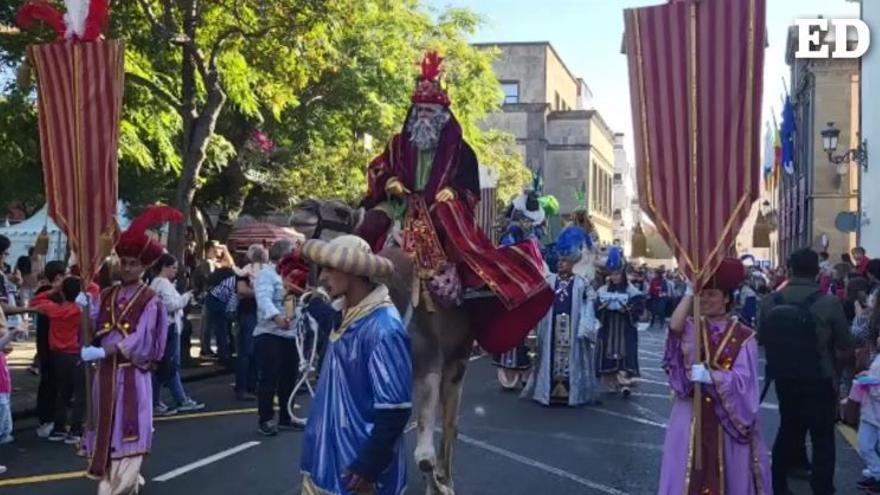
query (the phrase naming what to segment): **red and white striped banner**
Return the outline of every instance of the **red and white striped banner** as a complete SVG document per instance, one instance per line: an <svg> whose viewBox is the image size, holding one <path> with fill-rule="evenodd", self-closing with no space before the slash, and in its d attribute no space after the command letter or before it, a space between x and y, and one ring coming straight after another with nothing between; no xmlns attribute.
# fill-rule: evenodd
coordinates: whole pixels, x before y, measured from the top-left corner
<svg viewBox="0 0 880 495"><path fill-rule="evenodd" d="M116 224L117 202L117 157L124 74L123 48L118 40L87 42L62 42L28 46L28 54L37 75L41 151L49 214L66 234L78 258L84 280L88 280L100 268L102 235L114 242L118 229Z"/></svg>
<svg viewBox="0 0 880 495"><path fill-rule="evenodd" d="M734 244L736 236L759 193L760 171L760 127L765 36L765 0L675 0L660 6L625 10L626 39L641 204L674 252L680 266L696 287L702 287Z"/></svg>

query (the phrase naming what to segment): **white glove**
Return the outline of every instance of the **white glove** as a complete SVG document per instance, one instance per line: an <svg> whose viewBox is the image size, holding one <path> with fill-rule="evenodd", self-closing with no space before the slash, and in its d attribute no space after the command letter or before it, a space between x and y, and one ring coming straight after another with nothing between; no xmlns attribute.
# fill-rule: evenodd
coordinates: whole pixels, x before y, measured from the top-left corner
<svg viewBox="0 0 880 495"><path fill-rule="evenodd" d="M694 364L691 368L690 374L690 378L692 382L696 383L711 384L713 383L710 372L704 364Z"/></svg>
<svg viewBox="0 0 880 495"><path fill-rule="evenodd" d="M89 306L91 302L91 296L84 292L80 292L76 298L75 303L82 308L85 308Z"/></svg>
<svg viewBox="0 0 880 495"><path fill-rule="evenodd" d="M100 347L90 346L86 346L81 349L81 358L84 362L88 362L95 361L105 358L106 353L104 349Z"/></svg>

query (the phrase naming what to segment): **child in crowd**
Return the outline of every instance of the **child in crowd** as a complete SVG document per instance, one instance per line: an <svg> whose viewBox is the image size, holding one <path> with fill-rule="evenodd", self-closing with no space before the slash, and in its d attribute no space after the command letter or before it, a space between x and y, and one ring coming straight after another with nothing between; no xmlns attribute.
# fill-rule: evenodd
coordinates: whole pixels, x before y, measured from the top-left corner
<svg viewBox="0 0 880 495"><path fill-rule="evenodd" d="M11 352L10 344L17 337L24 334L25 330L19 329L11 330L7 328L5 315L0 307L0 445L9 443L14 440L12 433L13 427L11 411L11 380L9 371L6 360L6 354ZM5 473L7 469L4 465L0 465L0 474Z"/></svg>
<svg viewBox="0 0 880 495"><path fill-rule="evenodd" d="M866 469L862 471L863 479L857 483L859 489L865 490L869 493L880 493L880 454L877 449L880 445L880 356L874 358L869 370L861 373L855 379L849 395L850 400L860 403L860 418L858 430L858 441L860 453L866 464Z"/></svg>
<svg viewBox="0 0 880 495"><path fill-rule="evenodd" d="M64 442L74 446L80 441L85 413L85 379L80 357L81 308L75 302L81 291L81 279L77 277L66 277L58 287L35 296L31 304L34 310L48 318L50 327L49 346L52 358L52 365L57 393L55 410L54 427L48 439L54 442ZM68 406L72 400L72 412L68 414ZM61 295L60 304L53 296Z"/></svg>

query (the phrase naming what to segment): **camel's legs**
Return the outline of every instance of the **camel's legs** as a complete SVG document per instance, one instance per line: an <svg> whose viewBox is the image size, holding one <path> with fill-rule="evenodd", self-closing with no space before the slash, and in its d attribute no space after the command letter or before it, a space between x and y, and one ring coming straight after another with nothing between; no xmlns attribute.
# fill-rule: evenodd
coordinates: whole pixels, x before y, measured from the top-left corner
<svg viewBox="0 0 880 495"><path fill-rule="evenodd" d="M414 387L416 403L417 425L417 443L415 451L415 461L421 471L429 473L433 470L436 462L436 454L433 437L437 419L437 413L441 376L438 371L428 371L425 375L414 380Z"/></svg>
<svg viewBox="0 0 880 495"><path fill-rule="evenodd" d="M447 363L444 367L443 379L441 384L440 397L443 419L443 426L440 450L440 462L438 476L443 484L452 489L453 483L453 452L458 433L457 423L463 385L463 381L467 364L467 359L457 359Z"/></svg>

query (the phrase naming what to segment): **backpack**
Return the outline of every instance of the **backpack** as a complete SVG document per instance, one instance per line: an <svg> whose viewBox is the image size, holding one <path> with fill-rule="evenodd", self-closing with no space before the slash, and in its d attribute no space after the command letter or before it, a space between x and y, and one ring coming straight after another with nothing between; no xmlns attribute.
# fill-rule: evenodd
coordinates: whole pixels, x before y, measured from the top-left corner
<svg viewBox="0 0 880 495"><path fill-rule="evenodd" d="M816 318L810 309L821 296L821 292L816 292L799 304L787 304L782 294L778 292L773 295L774 306L762 323L763 330L762 343L765 347L767 383L771 380L791 380L808 381L821 379L822 374L821 370Z"/></svg>

